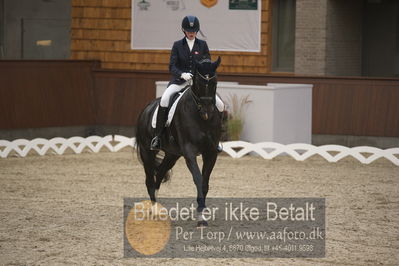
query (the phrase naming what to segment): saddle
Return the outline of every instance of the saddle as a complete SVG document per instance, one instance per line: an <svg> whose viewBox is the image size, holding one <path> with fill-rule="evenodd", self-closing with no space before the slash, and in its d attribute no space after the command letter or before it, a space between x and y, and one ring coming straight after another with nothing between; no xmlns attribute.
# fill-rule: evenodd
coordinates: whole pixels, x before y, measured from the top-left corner
<svg viewBox="0 0 399 266"><path fill-rule="evenodd" d="M168 127L170 124L172 120L178 103L183 94L192 86L188 85L187 86L180 90L180 91L173 94L170 99L168 109L168 117L165 127ZM155 128L156 126L156 121L158 110L159 107L158 106L154 112L151 123L152 127Z"/></svg>

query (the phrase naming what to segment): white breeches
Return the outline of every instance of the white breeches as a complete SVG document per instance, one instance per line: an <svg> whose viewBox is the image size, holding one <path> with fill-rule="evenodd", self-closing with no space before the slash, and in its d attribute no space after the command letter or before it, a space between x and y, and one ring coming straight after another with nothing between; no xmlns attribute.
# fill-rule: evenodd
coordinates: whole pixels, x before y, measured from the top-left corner
<svg viewBox="0 0 399 266"><path fill-rule="evenodd" d="M180 84L182 85L172 84L168 87L167 88L163 94L160 101L160 106L163 107L168 107L170 99L173 94L178 92L188 85L188 82L184 82L186 83ZM223 102L217 94L216 95L216 104L215 104L219 112L223 112L225 107L224 103Z"/></svg>

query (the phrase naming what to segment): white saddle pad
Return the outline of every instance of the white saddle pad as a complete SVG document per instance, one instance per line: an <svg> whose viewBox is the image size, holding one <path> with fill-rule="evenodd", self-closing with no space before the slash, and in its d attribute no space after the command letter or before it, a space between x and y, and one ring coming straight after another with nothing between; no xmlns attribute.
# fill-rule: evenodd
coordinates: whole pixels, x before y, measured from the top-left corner
<svg viewBox="0 0 399 266"><path fill-rule="evenodd" d="M168 117L166 124L166 128L167 127L170 125L174 115L177 105L181 98L188 89L187 89L182 92L181 92L179 96L176 100L172 105L171 109L169 110ZM153 115L152 119L152 123L151 123L153 128L157 127L156 126L157 115L159 106L158 105Z"/></svg>

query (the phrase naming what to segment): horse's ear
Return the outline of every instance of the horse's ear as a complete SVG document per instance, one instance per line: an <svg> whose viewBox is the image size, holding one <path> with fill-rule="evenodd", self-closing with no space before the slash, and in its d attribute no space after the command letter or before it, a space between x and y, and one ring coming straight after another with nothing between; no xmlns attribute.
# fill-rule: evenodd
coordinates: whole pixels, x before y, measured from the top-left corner
<svg viewBox="0 0 399 266"><path fill-rule="evenodd" d="M219 55L218 58L214 63L213 61L212 65L215 71L217 69L221 62L221 58Z"/></svg>

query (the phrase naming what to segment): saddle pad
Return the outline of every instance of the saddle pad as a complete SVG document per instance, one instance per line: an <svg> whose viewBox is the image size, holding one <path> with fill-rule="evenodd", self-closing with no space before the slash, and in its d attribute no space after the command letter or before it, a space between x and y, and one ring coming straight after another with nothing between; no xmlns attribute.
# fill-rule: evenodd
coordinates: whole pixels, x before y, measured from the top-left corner
<svg viewBox="0 0 399 266"><path fill-rule="evenodd" d="M180 93L180 94L173 104L172 105L168 113L168 118L165 126L168 127L171 123L172 120L178 103L181 98L187 90L187 89ZM159 106L158 105L153 115L152 120L152 124L151 122L152 128L154 128L156 127L157 115Z"/></svg>

